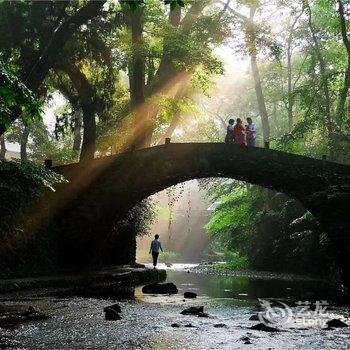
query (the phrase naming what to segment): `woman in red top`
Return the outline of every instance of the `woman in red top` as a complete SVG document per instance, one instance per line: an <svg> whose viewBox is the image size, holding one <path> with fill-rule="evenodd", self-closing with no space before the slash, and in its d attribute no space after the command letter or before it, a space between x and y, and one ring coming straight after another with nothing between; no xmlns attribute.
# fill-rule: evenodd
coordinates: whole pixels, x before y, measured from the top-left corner
<svg viewBox="0 0 350 350"><path fill-rule="evenodd" d="M236 123L233 130L234 136L234 140L235 144L244 145L245 145L245 132L244 134L245 129L240 118L237 118Z"/></svg>

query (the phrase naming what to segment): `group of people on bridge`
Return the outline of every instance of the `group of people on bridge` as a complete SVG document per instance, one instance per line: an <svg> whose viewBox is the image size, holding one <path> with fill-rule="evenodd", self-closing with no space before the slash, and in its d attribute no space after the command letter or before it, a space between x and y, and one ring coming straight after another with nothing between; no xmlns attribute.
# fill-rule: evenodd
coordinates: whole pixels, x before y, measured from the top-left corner
<svg viewBox="0 0 350 350"><path fill-rule="evenodd" d="M235 124L235 119L230 119L228 123L227 129L227 133L225 139L225 143L234 143L240 145L244 145L254 147L256 146L257 126L253 123L252 118L248 117L247 119L247 123L244 127L242 120L238 117Z"/></svg>

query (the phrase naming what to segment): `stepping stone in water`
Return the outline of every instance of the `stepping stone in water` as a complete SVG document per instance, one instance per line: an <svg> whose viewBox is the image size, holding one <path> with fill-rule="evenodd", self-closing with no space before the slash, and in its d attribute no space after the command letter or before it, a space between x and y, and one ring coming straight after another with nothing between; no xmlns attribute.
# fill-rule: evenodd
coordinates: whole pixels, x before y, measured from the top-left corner
<svg viewBox="0 0 350 350"><path fill-rule="evenodd" d="M349 325L344 322L338 319L333 319L331 320L330 320L326 322L329 329L330 328L340 328L349 327L347 326Z"/></svg>
<svg viewBox="0 0 350 350"><path fill-rule="evenodd" d="M105 319L108 320L119 320L123 318L120 315L121 311L121 307L117 304L114 304L110 306L104 308L105 315Z"/></svg>
<svg viewBox="0 0 350 350"><path fill-rule="evenodd" d="M23 312L22 317L23 315L25 319L29 321L32 321L45 320L50 318L51 317L35 309L31 306L29 306L27 310Z"/></svg>
<svg viewBox="0 0 350 350"><path fill-rule="evenodd" d="M166 283L162 284L158 283L154 283L154 284L145 285L142 289L142 292L146 294L177 294L178 292L178 290L174 283Z"/></svg>
<svg viewBox="0 0 350 350"><path fill-rule="evenodd" d="M214 324L214 327L217 328L225 328L228 326L226 324L220 323L218 324Z"/></svg>
<svg viewBox="0 0 350 350"><path fill-rule="evenodd" d="M120 313L122 312L121 308L118 304L115 304L111 305L107 307L104 308L104 311L106 311L106 309L111 309L116 312L119 313Z"/></svg>
<svg viewBox="0 0 350 350"><path fill-rule="evenodd" d="M270 323L270 321L263 316L261 317L263 318L259 318L259 314L255 314L255 315L250 316L249 321L259 321L263 320L266 323Z"/></svg>
<svg viewBox="0 0 350 350"><path fill-rule="evenodd" d="M200 313L204 313L204 306L195 307L193 306L186 309L181 312L182 315L194 315L198 316Z"/></svg>
<svg viewBox="0 0 350 350"><path fill-rule="evenodd" d="M122 318L119 313L118 313L112 309L106 308L105 311L105 319L108 320L118 320L122 319Z"/></svg>
<svg viewBox="0 0 350 350"><path fill-rule="evenodd" d="M265 324L261 323L255 325L249 328L252 328L250 329L256 330L268 332L277 332L281 331L276 328L267 326Z"/></svg>
<svg viewBox="0 0 350 350"><path fill-rule="evenodd" d="M185 292L184 294L184 298L196 298L197 296L197 294L193 292Z"/></svg>
<svg viewBox="0 0 350 350"><path fill-rule="evenodd" d="M240 338L239 339L239 340L246 341L250 341L250 338L248 336L244 336Z"/></svg>
<svg viewBox="0 0 350 350"><path fill-rule="evenodd" d="M259 321L259 319L258 314L254 314L256 315L253 315L249 317L249 321Z"/></svg>

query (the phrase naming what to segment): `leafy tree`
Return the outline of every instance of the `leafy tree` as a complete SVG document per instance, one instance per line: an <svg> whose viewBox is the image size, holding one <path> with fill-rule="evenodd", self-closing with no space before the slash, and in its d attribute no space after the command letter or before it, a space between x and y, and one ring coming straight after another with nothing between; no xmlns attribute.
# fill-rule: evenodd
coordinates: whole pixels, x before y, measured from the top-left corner
<svg viewBox="0 0 350 350"><path fill-rule="evenodd" d="M41 117L41 107L30 90L19 80L15 74L11 73L9 69L0 60L0 119L1 117L0 123L8 128L11 124L11 112L13 108L17 108L23 116L22 118L27 124Z"/></svg>
<svg viewBox="0 0 350 350"><path fill-rule="evenodd" d="M11 63L14 67L18 76L29 89L35 94L40 94L40 89L51 68L53 63L57 60L58 55L65 45L71 38L75 31L79 29L81 25L98 14L105 2L103 1L89 1L79 8L79 3L68 1L47 1L34 3L22 2L0 2L0 49L3 55L3 59L7 61L11 59ZM7 120L1 121L0 128L0 134L4 133L6 129L6 123L12 122L20 116L21 111L17 106L13 106L9 112ZM10 28L18 29L14 32Z"/></svg>

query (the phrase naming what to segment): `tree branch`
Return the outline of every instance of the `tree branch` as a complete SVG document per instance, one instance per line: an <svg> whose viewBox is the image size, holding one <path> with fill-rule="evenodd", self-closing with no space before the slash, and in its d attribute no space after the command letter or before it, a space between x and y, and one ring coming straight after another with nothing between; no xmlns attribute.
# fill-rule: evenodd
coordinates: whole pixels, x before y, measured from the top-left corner
<svg viewBox="0 0 350 350"><path fill-rule="evenodd" d="M98 15L106 0L91 0L66 21L57 27L49 43L24 80L24 81L29 88L35 92L39 87L46 76L54 61L67 42L79 27L90 19Z"/></svg>

